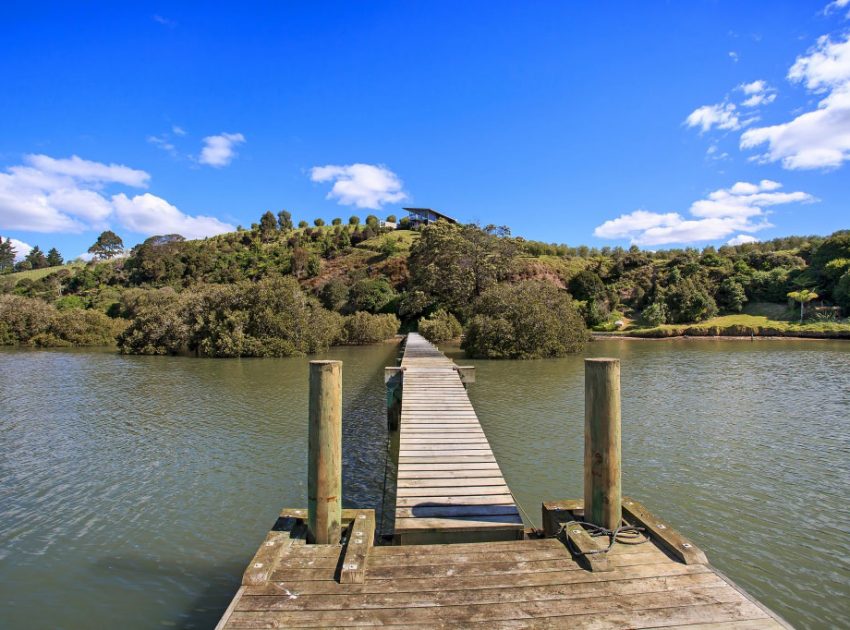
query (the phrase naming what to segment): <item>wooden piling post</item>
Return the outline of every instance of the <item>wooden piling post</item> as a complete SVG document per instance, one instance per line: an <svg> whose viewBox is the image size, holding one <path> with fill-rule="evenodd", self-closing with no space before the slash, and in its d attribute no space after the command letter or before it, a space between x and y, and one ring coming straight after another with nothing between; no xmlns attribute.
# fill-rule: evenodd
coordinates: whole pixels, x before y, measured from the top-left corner
<svg viewBox="0 0 850 630"><path fill-rule="evenodd" d="M622 516L621 493L621 411L620 388L620 363L618 359L604 358L585 359L585 435L584 474L585 520L608 529L614 529L619 526Z"/></svg>
<svg viewBox="0 0 850 630"><path fill-rule="evenodd" d="M308 497L308 541L318 544L336 544L340 542L341 528L341 436L342 412L341 361L310 361L309 422Z"/></svg>

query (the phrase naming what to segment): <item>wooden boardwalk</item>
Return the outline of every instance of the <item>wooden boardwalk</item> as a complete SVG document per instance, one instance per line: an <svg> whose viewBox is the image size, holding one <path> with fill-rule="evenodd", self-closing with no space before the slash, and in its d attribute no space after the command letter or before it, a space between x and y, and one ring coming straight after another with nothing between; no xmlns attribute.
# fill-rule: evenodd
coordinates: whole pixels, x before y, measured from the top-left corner
<svg viewBox="0 0 850 630"><path fill-rule="evenodd" d="M388 389L388 407L395 409L399 384L402 391L398 420L399 432L399 478L394 545L376 546L374 510L336 510L333 525L343 531L328 544L307 544L307 509L284 510L246 569L239 589L216 630L244 628L339 627L382 626L396 628L669 628L747 630L790 627L713 568L701 550L635 500L615 494L622 511L616 515L616 529L622 537L609 548L611 530L585 525L584 500L543 502L542 529L524 532L517 509L465 392L461 376L464 372L418 335L409 335L401 368L391 368L395 379ZM311 409L311 419L340 414L326 423L341 423L341 404ZM323 394L341 396L338 380Z"/></svg>
<svg viewBox="0 0 850 630"><path fill-rule="evenodd" d="M351 562L351 534L338 545L306 545L304 523L286 510L247 569L242 585L218 626L219 630L257 628L388 626L394 628L641 628L686 627L692 630L723 629L753 630L789 627L705 563L682 563L654 541L638 545L617 543L608 554L609 571L588 571L559 538L483 543L370 547L364 557L362 582L351 582L342 575Z"/></svg>
<svg viewBox="0 0 850 630"><path fill-rule="evenodd" d="M399 428L398 475L394 533L397 544L409 544L514 540L523 536L523 525L516 505L477 417L455 364L419 334L411 333L407 338L401 363L402 381L401 413Z"/></svg>

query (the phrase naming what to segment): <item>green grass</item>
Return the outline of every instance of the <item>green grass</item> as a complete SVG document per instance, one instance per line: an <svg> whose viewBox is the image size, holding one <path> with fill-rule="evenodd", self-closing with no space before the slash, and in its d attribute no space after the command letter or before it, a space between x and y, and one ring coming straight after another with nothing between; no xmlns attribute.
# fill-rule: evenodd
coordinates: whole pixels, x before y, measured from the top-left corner
<svg viewBox="0 0 850 630"><path fill-rule="evenodd" d="M403 253L408 252L412 246L420 237L420 233L415 231L407 230L397 230L387 234L381 235L358 243L356 247L373 251L381 251L383 246L388 240L397 242L398 253Z"/></svg>
<svg viewBox="0 0 850 630"><path fill-rule="evenodd" d="M795 321L773 319L765 315L755 315L743 313L716 317L696 324L669 324L653 327L632 326L618 333L627 336L657 338L684 336L782 336L850 338L850 319L837 322L805 322L801 324ZM783 308L783 313L787 310Z"/></svg>
<svg viewBox="0 0 850 630"><path fill-rule="evenodd" d="M21 280L27 278L34 281L42 278L52 273L65 268L69 269L82 267L86 264L84 263L73 262L66 265L49 267L12 273L1 276L0 277L10 279L16 284Z"/></svg>

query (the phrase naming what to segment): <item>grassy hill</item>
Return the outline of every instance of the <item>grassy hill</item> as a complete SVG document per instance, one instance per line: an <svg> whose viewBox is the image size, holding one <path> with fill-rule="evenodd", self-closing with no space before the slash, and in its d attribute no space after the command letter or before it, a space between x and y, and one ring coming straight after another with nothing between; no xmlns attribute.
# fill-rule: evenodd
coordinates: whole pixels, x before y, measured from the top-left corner
<svg viewBox="0 0 850 630"><path fill-rule="evenodd" d="M486 337L507 339L524 318L542 316L547 309L575 310L589 329L658 338L677 335L845 335L850 326L836 311L809 309L805 324L795 322L799 307L789 304L787 293L806 287L819 295L812 305L840 305L846 314L850 308L850 232L839 232L829 237L790 237L732 247L646 251L638 249L573 247L511 237L508 230L438 222L422 230L387 230L374 225L334 225L291 229L264 218L261 225L192 242L175 235L150 237L125 258L8 274L0 279L0 292L44 302L58 309L81 308L134 322L143 316L150 318L134 348L179 348L179 341L149 341L160 330L202 327L204 335L215 336L223 325L228 339L240 338L234 327L261 325L250 318L261 317L252 287L266 286L269 304L275 304L272 292L297 285L305 295L303 317L327 322L328 333L316 342L320 345L341 337L330 332L333 327L347 326L346 339L366 339L388 330L387 320L370 320L367 316L394 316L408 329L433 314L431 330L456 330L455 322ZM0 315L0 334L12 340L19 319L9 319L5 329ZM224 320L204 321L210 308ZM270 346L261 344L249 352L266 352ZM514 356L511 350L497 349L499 356ZM535 356L534 348L521 351L521 356ZM286 352L290 346L277 344L275 352ZM218 342L220 354L233 351ZM571 301L569 308L560 302L562 296Z"/></svg>

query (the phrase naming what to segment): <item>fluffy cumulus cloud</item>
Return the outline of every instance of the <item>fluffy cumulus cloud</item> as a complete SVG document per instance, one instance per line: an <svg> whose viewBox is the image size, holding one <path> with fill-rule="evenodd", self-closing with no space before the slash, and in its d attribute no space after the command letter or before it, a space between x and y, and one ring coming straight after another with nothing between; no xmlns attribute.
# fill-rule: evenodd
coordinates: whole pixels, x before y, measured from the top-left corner
<svg viewBox="0 0 850 630"><path fill-rule="evenodd" d="M235 147L245 142L245 138L243 134L239 133L223 133L218 135L207 136L203 140L204 146L198 159L199 163L219 168L229 165L236 156L236 152Z"/></svg>
<svg viewBox="0 0 850 630"><path fill-rule="evenodd" d="M763 180L758 183L738 182L731 187L712 192L706 198L694 202L688 211L691 216L687 218L678 213L661 213L639 210L605 222L594 230L594 235L600 238L613 239L629 239L632 244L649 246L709 241L726 238L737 232L754 232L771 226L766 217L768 207L791 203L812 202L816 199L804 192L778 192L782 184L769 180Z"/></svg>
<svg viewBox="0 0 850 630"><path fill-rule="evenodd" d="M741 104L746 107L755 107L772 103L776 98L776 93L775 89L771 87L763 80L757 80L750 83L746 83L739 86L740 91L747 97Z"/></svg>
<svg viewBox="0 0 850 630"><path fill-rule="evenodd" d="M201 238L234 230L233 226L222 222L214 217L186 215L177 208L158 196L148 193L128 198L123 192L112 197L116 217L125 228L141 234L179 234L190 239Z"/></svg>
<svg viewBox="0 0 850 630"><path fill-rule="evenodd" d="M408 197L403 190L403 184L399 177L385 166L357 163L343 166L337 165L318 166L311 169L310 173L312 181L320 183L333 182L333 186L327 195L327 199L335 199L341 204L367 209L380 209L384 204L400 202Z"/></svg>
<svg viewBox="0 0 850 630"><path fill-rule="evenodd" d="M25 164L10 167L6 173L0 173L0 228L41 232L76 232L104 227L112 210L110 202L100 193L106 185L119 184L139 188L148 186L149 176L146 172L115 164L105 164L82 159L76 156L65 159L57 159L44 155L27 155L24 160Z"/></svg>
<svg viewBox="0 0 850 630"><path fill-rule="evenodd" d="M690 127L699 127L702 134L715 127L726 130L738 130L742 125L735 104L731 103L722 103L724 104L707 105L699 107L690 114L685 121L685 124Z"/></svg>
<svg viewBox="0 0 850 630"><path fill-rule="evenodd" d="M726 242L727 245L733 246L757 242L760 240L756 237L751 235L745 234L739 234Z"/></svg>
<svg viewBox="0 0 850 630"><path fill-rule="evenodd" d="M753 128L741 135L740 145L743 150L765 146L765 152L753 158L762 162L780 162L785 169L813 169L838 167L850 158L850 34L836 41L827 36L819 38L817 44L806 54L798 58L788 72L788 78L791 82L801 84L811 93L823 95L815 109L802 114L785 123L769 126Z"/></svg>
<svg viewBox="0 0 850 630"><path fill-rule="evenodd" d="M95 162L76 157L58 159L43 155L27 155L23 164L9 167L5 173L0 173L0 229L50 233L59 232L80 232L105 229L115 221L124 228L146 235L178 232L190 239L230 231L233 227L210 217L192 217L184 214L163 200L148 193L129 198L124 194L110 195L105 192L106 187L119 185L134 188L146 188L150 179L149 173L122 165ZM159 206L151 200L162 202Z"/></svg>

